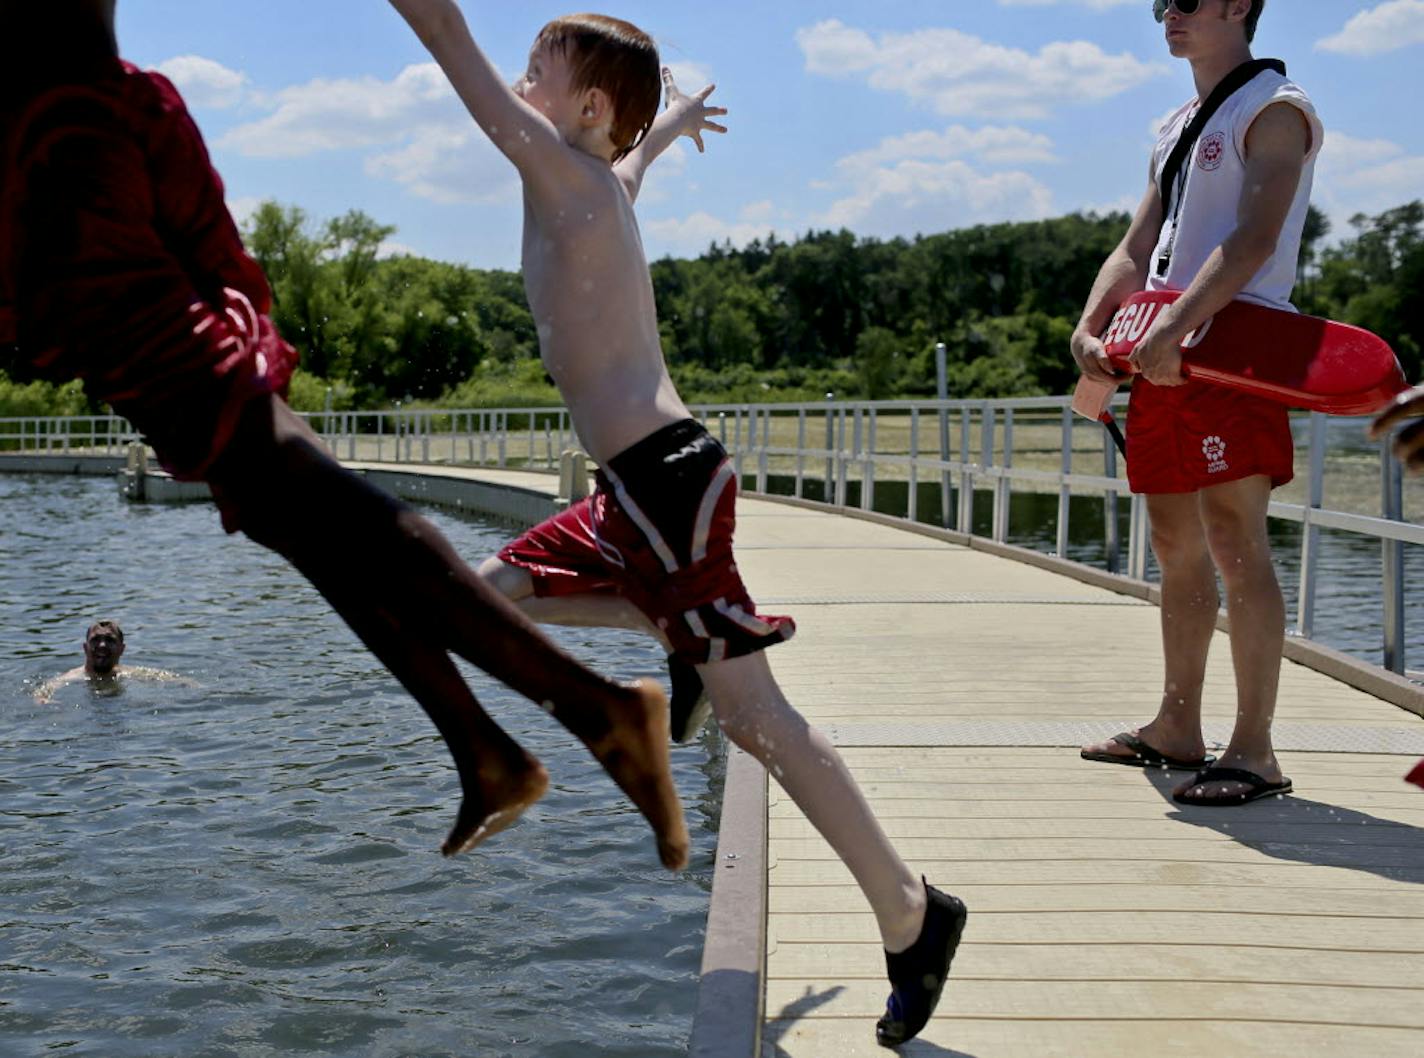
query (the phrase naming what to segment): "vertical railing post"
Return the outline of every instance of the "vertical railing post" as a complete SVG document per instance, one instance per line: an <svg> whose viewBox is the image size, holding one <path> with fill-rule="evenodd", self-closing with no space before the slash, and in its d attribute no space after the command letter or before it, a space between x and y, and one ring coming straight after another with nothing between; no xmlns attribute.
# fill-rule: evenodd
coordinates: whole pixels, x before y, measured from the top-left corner
<svg viewBox="0 0 1424 1058"><path fill-rule="evenodd" d="M833 408L834 392L827 392L825 396L826 401L825 426L826 472L823 500L828 503L834 503L834 427Z"/></svg>
<svg viewBox="0 0 1424 1058"><path fill-rule="evenodd" d="M859 503L864 508L865 486L863 474L863 464L861 460L863 445L863 423L864 415L863 408L857 405L854 410L852 426L852 440L850 452L850 461L860 464L858 468L861 472ZM847 496L844 502L848 502L848 489Z"/></svg>
<svg viewBox="0 0 1424 1058"><path fill-rule="evenodd" d="M763 493L767 492L767 483L770 437L772 424L770 408L762 408L761 413L761 423L760 444L757 461L757 491Z"/></svg>
<svg viewBox="0 0 1424 1058"><path fill-rule="evenodd" d="M974 490L974 477L970 455L971 409L966 405L961 408L959 450L961 467L959 501L955 529L968 535L973 534Z"/></svg>
<svg viewBox="0 0 1424 1058"><path fill-rule="evenodd" d="M908 486L906 519L915 523L918 519L918 496L919 419L920 413L919 407L912 407L909 446ZM942 509L942 514L947 522L948 506L947 500Z"/></svg>
<svg viewBox="0 0 1424 1058"><path fill-rule="evenodd" d="M875 459L877 435L877 410L871 405L869 412L867 439L862 475L862 509L873 511L875 494Z"/></svg>
<svg viewBox="0 0 1424 1058"><path fill-rule="evenodd" d="M1104 493L1104 521L1106 569L1112 573L1118 573L1120 568L1120 532L1118 524L1118 491L1110 486ZM1108 430L1102 430L1104 449L1104 476L1108 478L1117 478L1117 450Z"/></svg>
<svg viewBox="0 0 1424 1058"><path fill-rule="evenodd" d="M987 469L995 466L994 454L996 425L996 412L987 400L981 404L981 466ZM1001 541L1000 513L998 507L998 483L1000 479L991 479L993 490L991 494L991 538L996 541Z"/></svg>
<svg viewBox="0 0 1424 1058"><path fill-rule="evenodd" d="M1394 539L1382 539L1381 544L1383 608L1383 645L1384 667L1400 675L1405 672L1403 543ZM1393 453L1391 444L1384 444L1381 449L1382 517L1391 521L1403 521L1402 465Z"/></svg>
<svg viewBox="0 0 1424 1058"><path fill-rule="evenodd" d="M936 392L939 403L938 415L940 459L943 463L948 463L950 458L949 411L947 405L947 379L946 346L941 342L935 346L936 378ZM941 523L942 528L949 528L951 524L951 474L947 468L940 473Z"/></svg>
<svg viewBox="0 0 1424 1058"><path fill-rule="evenodd" d="M1128 575L1134 579L1145 580L1150 537L1150 519L1145 495L1133 493L1130 500L1129 559Z"/></svg>
<svg viewBox="0 0 1424 1058"><path fill-rule="evenodd" d="M803 494L804 468L804 458L806 443L807 409L803 404L798 410L796 470L794 492L795 498L801 498Z"/></svg>
<svg viewBox="0 0 1424 1058"><path fill-rule="evenodd" d="M1314 512L1319 510L1323 503L1323 482L1326 441L1326 419L1323 413L1311 412L1309 420L1309 472L1306 501L1303 514L1299 568L1298 607L1296 631L1302 637L1309 638L1313 637L1313 621L1315 606L1320 529L1314 522Z"/></svg>
<svg viewBox="0 0 1424 1058"><path fill-rule="evenodd" d="M996 539L1002 543L1008 539L1011 505L1012 479L1006 475L1013 468L1013 438L1014 412L1012 407L1005 407L1004 412L1001 469L1005 472L1005 476L999 478L996 493L998 509L997 513L998 531Z"/></svg>
<svg viewBox="0 0 1424 1058"><path fill-rule="evenodd" d="M1071 501L1071 487L1065 478L1072 472L1073 414L1071 407L1065 406L1061 412L1061 447L1060 470L1064 480L1060 483L1056 533L1056 554L1061 558L1067 558L1069 546L1069 532Z"/></svg>
<svg viewBox="0 0 1424 1058"><path fill-rule="evenodd" d="M838 422L836 445L836 491L835 502L837 506L846 506L848 493L846 447L846 429L847 409L843 404L838 410L837 418Z"/></svg>

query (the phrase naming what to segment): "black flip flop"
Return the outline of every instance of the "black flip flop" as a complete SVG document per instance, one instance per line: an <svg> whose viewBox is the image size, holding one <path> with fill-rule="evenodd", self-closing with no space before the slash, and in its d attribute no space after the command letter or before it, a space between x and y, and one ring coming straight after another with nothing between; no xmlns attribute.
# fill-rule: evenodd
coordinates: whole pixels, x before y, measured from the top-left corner
<svg viewBox="0 0 1424 1058"><path fill-rule="evenodd" d="M1124 757L1105 752L1091 753L1086 750L1080 751L1081 759L1138 767L1156 767L1166 769L1199 770L1215 765L1216 758L1208 754L1199 759L1190 761L1168 756L1155 749L1130 732L1123 732L1111 737L1110 741L1116 742L1133 751L1134 757Z"/></svg>
<svg viewBox="0 0 1424 1058"><path fill-rule="evenodd" d="M1226 767L1209 767L1198 772L1194 779L1182 788L1183 793L1173 791L1172 801L1185 806L1222 807L1234 807L1265 797L1282 795L1292 792L1292 782L1287 777L1276 783L1269 782L1256 773L1242 769ZM1244 793L1221 794L1205 797L1187 797L1182 794L1199 785L1212 782L1235 782L1247 785L1251 788Z"/></svg>

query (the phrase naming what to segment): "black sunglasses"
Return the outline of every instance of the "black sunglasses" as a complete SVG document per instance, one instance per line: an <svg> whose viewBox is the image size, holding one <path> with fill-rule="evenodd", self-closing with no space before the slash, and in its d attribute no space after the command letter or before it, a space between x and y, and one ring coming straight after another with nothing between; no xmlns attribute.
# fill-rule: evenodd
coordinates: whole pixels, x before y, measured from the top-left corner
<svg viewBox="0 0 1424 1058"><path fill-rule="evenodd" d="M1200 8L1201 0L1153 0L1153 11L1155 19L1159 23L1163 22L1169 6L1174 6L1179 13L1185 16L1193 15Z"/></svg>

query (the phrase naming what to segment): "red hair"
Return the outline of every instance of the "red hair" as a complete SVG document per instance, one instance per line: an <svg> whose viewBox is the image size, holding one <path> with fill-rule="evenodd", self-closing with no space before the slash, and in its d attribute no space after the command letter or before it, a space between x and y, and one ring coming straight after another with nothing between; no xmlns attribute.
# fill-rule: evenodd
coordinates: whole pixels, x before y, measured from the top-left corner
<svg viewBox="0 0 1424 1058"><path fill-rule="evenodd" d="M661 95L660 64L657 48L649 36L631 23L605 15L584 13L565 16L552 21L542 28L533 46L563 53L570 62L572 89L578 93L594 87L609 95L613 117L609 135L615 147L613 162L622 158L640 142L656 116Z"/></svg>

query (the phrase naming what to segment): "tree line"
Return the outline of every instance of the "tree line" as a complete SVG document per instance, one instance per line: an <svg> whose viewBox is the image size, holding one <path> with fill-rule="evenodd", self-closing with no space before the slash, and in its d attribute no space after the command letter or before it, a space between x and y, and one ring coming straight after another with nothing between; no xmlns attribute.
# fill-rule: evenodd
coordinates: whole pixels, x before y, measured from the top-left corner
<svg viewBox="0 0 1424 1058"><path fill-rule="evenodd" d="M846 231L811 231L790 242L771 237L740 248L715 244L694 260L665 258L650 265L664 350L678 386L690 402L802 400L836 396L872 399L933 394L935 344L946 344L950 394L957 397L1001 397L1067 393L1075 378L1067 342L1098 268L1128 227L1127 214L1076 214L1035 222L984 225L910 239L864 239ZM358 211L317 223L298 208L267 201L243 225L244 240L274 286L274 323L302 354L290 399L299 410L387 407L394 403L467 407L559 404L559 396L538 361L537 336L518 274L380 252L395 230ZM1347 235L1326 245L1327 218L1312 207L1294 299L1302 311L1361 325L1391 343L1411 379L1420 378L1424 331L1424 202L1415 201L1374 216L1356 215ZM15 383L0 375L0 416L85 411L77 388Z"/></svg>

